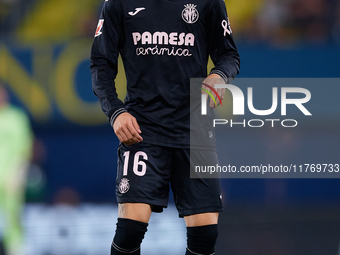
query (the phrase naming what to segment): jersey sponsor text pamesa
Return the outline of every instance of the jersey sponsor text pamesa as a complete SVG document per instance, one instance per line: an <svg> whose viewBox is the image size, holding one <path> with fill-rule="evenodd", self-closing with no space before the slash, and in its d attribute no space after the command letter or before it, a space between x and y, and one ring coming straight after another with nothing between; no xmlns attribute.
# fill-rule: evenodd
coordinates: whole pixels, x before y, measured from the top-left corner
<svg viewBox="0 0 340 255"><path fill-rule="evenodd" d="M192 55L188 48L174 47L177 46L194 46L195 40L195 36L191 33L187 33L181 32L183 33L173 32L169 33L163 32L159 32L151 33L147 31L141 33L137 32L133 32L132 35L134 45L155 45L148 47L136 47L136 55L158 55L179 56L183 56L188 57ZM160 45L175 45L172 47L157 47Z"/></svg>

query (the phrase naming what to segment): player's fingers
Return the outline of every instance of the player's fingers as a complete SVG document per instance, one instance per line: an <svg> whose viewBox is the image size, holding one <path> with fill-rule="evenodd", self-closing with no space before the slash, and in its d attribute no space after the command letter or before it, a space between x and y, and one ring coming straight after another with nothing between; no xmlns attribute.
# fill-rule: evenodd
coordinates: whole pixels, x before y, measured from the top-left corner
<svg viewBox="0 0 340 255"><path fill-rule="evenodd" d="M132 141L131 142L135 143L140 142L143 140L141 136L140 137L138 130L140 129L136 129L134 125L136 125L133 122L133 118L130 123L126 126L127 128L128 136L127 134L128 138ZM136 124L138 125L137 122Z"/></svg>
<svg viewBox="0 0 340 255"><path fill-rule="evenodd" d="M218 96L217 95L215 96L216 104L214 105L214 109L215 108L220 105L222 100L224 99L225 95L225 89L223 88L219 88L217 89L216 89ZM218 97L219 95L219 99Z"/></svg>
<svg viewBox="0 0 340 255"><path fill-rule="evenodd" d="M221 91L221 95L220 96L222 101L225 97L225 88L222 88Z"/></svg>
<svg viewBox="0 0 340 255"><path fill-rule="evenodd" d="M217 90L216 88L217 94L217 96L215 93L214 97L216 102L214 108L215 108L220 105L220 98L221 90L219 87Z"/></svg>
<svg viewBox="0 0 340 255"><path fill-rule="evenodd" d="M127 124L127 122L123 122L125 123L119 123L117 127L116 125L115 132L115 133L120 141L121 142L125 144L130 145L132 141L131 140L132 136L130 135L128 130L126 126Z"/></svg>
<svg viewBox="0 0 340 255"><path fill-rule="evenodd" d="M220 89L215 89L215 90L217 93L218 94L214 93L213 94L214 99L211 99L212 102L210 102L210 107L215 108L220 104L219 98L220 94L220 90L219 92Z"/></svg>
<svg viewBox="0 0 340 255"><path fill-rule="evenodd" d="M214 102L211 101L213 101L210 97L210 102L209 99L209 97L208 93L205 91L209 91L209 92L211 91L210 88L209 88L203 84L207 84L206 81L207 80L203 81L202 85L201 94L206 94L207 96L206 95L206 100L208 103L209 100L209 102L209 106L212 107L214 106Z"/></svg>
<svg viewBox="0 0 340 255"><path fill-rule="evenodd" d="M203 90L202 88L201 90L201 94L205 94L206 96L206 101L208 102L209 97L207 92L204 90L208 90L209 92L210 89L204 85L202 85ZM210 106L210 102L209 100L209 104Z"/></svg>
<svg viewBox="0 0 340 255"><path fill-rule="evenodd" d="M216 99L217 105L217 106L221 104L221 100L222 101L224 96L223 93L223 88L220 88L217 90L219 98L220 99Z"/></svg>
<svg viewBox="0 0 340 255"><path fill-rule="evenodd" d="M215 107L215 103L212 97L210 100L209 106L213 108Z"/></svg>
<svg viewBox="0 0 340 255"><path fill-rule="evenodd" d="M125 138L123 143L127 145L131 145L132 144L140 142L135 138L132 135L127 129L125 134L124 132L126 138Z"/></svg>
<svg viewBox="0 0 340 255"><path fill-rule="evenodd" d="M134 143L138 142L138 140L134 138L130 131L130 130L127 125L123 127L120 132L121 132L121 136L123 137L123 143L127 145L130 145Z"/></svg>
<svg viewBox="0 0 340 255"><path fill-rule="evenodd" d="M121 129L120 131L116 133L117 137L119 138L120 142L125 143L129 141L127 140L129 140L125 134Z"/></svg>
<svg viewBox="0 0 340 255"><path fill-rule="evenodd" d="M137 132L136 136L135 136L138 140L139 142L143 141L143 139L141 135L139 134L141 134L141 130L136 119L134 117L132 120L133 127Z"/></svg>
<svg viewBox="0 0 340 255"><path fill-rule="evenodd" d="M122 138L121 138L120 134L116 133L115 133L120 142L122 142Z"/></svg>
<svg viewBox="0 0 340 255"><path fill-rule="evenodd" d="M132 124L135 130L140 134L141 132L140 128L136 119L134 117L132 120Z"/></svg>

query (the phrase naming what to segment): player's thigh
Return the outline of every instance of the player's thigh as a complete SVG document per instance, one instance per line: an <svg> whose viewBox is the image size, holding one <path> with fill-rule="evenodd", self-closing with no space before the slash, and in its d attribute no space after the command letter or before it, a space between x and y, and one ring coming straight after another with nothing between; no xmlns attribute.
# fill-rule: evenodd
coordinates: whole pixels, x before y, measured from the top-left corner
<svg viewBox="0 0 340 255"><path fill-rule="evenodd" d="M219 213L217 212L213 212L211 213L203 213L186 216L184 216L185 222L187 227L192 227L210 225L216 224L218 223L218 219Z"/></svg>
<svg viewBox="0 0 340 255"><path fill-rule="evenodd" d="M138 221L146 223L148 223L149 220L152 212L151 207L149 204L139 203L121 203L119 204L118 205L118 217L120 218L124 218Z"/></svg>
<svg viewBox="0 0 340 255"><path fill-rule="evenodd" d="M215 151L189 150L182 149L184 150L178 150L174 153L172 162L174 162L171 171L171 185L174 195L175 203L180 217L185 217L193 215L199 215L188 218L188 222L197 222L195 224L200 224L198 222L212 222L212 224L216 224L218 212L223 211L221 192L221 182L219 178L193 178L190 174L190 169L195 169L195 164L204 165L214 165L218 164L217 154ZM192 157L198 160L191 160ZM199 214L205 214L209 214L201 216Z"/></svg>

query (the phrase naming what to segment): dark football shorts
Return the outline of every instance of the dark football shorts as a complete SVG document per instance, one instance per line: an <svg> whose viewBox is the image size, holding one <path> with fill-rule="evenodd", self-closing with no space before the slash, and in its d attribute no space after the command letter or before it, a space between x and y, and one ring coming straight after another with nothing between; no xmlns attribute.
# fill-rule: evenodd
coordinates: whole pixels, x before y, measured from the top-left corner
<svg viewBox="0 0 340 255"><path fill-rule="evenodd" d="M221 192L220 179L208 179L190 178L190 150L186 149L166 147L147 144L142 142L128 146L121 143L118 149L118 163L116 183L116 193L118 203L142 203L151 204L153 212L162 212L167 206L168 202L170 185L174 196L174 201L181 217L202 213L223 211ZM195 155L201 162L203 166L206 161L211 165L218 164L216 151L209 151L191 150L191 156Z"/></svg>

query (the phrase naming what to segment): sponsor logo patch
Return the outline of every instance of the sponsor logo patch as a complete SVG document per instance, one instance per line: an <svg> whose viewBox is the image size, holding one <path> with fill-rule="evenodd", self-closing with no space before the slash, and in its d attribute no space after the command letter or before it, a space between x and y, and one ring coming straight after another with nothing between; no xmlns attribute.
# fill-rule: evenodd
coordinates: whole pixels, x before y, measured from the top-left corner
<svg viewBox="0 0 340 255"><path fill-rule="evenodd" d="M99 36L103 33L101 31L103 26L104 20L105 19L100 19L98 23L97 28L95 33L95 37Z"/></svg>

